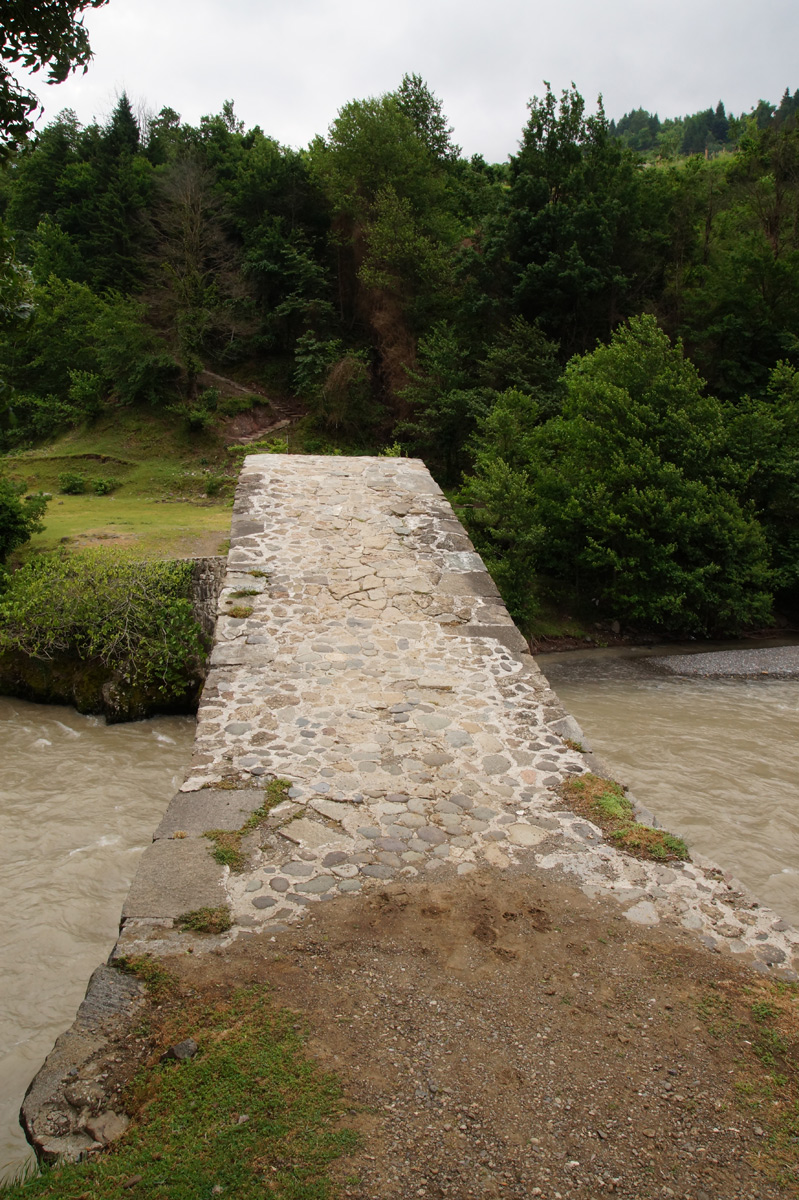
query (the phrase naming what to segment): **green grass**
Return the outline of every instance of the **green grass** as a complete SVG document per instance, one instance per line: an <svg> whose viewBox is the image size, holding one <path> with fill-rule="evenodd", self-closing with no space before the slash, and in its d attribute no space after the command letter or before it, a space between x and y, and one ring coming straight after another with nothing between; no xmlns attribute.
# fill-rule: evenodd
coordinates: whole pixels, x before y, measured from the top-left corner
<svg viewBox="0 0 799 1200"><path fill-rule="evenodd" d="M227 905L221 905L214 908L206 906L185 913L178 917L176 922L179 928L186 931L215 935L227 932L232 926L230 911Z"/></svg>
<svg viewBox="0 0 799 1200"><path fill-rule="evenodd" d="M90 426L71 431L52 444L7 455L2 464L5 473L31 490L53 493L44 518L45 526L17 556L17 561L29 555L50 551L60 545L116 542L149 557L176 557L218 553L230 526L230 504L237 471L220 439L210 434L189 435L179 424L153 413L122 409ZM58 476L74 471L86 476L89 489L93 479L106 478L114 485L112 494L61 495ZM206 495L210 484L219 488L212 500Z"/></svg>
<svg viewBox="0 0 799 1200"><path fill-rule="evenodd" d="M740 979L711 984L697 1003L697 1013L713 1039L734 1049L736 1068L733 1084L738 1107L744 1111L744 1121L760 1124L764 1132L756 1153L756 1164L771 1180L795 1193L799 1182L799 1004L799 986L781 981L764 980L742 983Z"/></svg>
<svg viewBox="0 0 799 1200"><path fill-rule="evenodd" d="M685 843L673 834L636 822L632 804L619 784L600 778L590 772L581 776L569 778L562 786L561 795L566 804L574 811L590 820L601 828L607 837L621 849L637 857L661 861L678 859L687 860L689 856Z"/></svg>
<svg viewBox="0 0 799 1200"><path fill-rule="evenodd" d="M139 1112L125 1136L106 1152L86 1162L63 1167L3 1192L5 1197L57 1197L61 1200L117 1200L125 1195L153 1200L191 1200L219 1195L245 1200L325 1200L335 1194L328 1174L331 1162L356 1147L357 1137L341 1125L344 1111L340 1085L334 1076L323 1072L303 1051L304 1034L294 1014L273 1009L263 992L246 991L237 993L230 1002L212 1006L184 1000L162 1034L162 1049L190 1036L200 1045L197 1055L189 1061L160 1063L142 1071L129 1095L129 1109Z"/></svg>

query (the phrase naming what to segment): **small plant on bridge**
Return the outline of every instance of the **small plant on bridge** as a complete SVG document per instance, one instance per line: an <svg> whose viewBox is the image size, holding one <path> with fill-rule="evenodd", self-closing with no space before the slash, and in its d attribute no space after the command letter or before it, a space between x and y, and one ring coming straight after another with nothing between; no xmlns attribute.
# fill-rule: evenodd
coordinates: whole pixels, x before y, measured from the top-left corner
<svg viewBox="0 0 799 1200"><path fill-rule="evenodd" d="M217 907L203 907L185 913L178 917L176 923L181 930L209 934L222 934L231 928L232 922L229 908L225 904Z"/></svg>
<svg viewBox="0 0 799 1200"><path fill-rule="evenodd" d="M570 779L562 786L562 797L571 809L599 826L607 837L621 849L637 857L661 861L678 859L687 861L689 853L683 840L667 832L653 828L635 820L633 806L618 783L602 779L590 772Z"/></svg>
<svg viewBox="0 0 799 1200"><path fill-rule="evenodd" d="M249 605L235 605L227 610L226 615L236 619L245 619L251 616L253 611L253 607Z"/></svg>
<svg viewBox="0 0 799 1200"><path fill-rule="evenodd" d="M212 857L221 865L227 866L233 873L241 873L246 867L247 857L242 847L242 839L254 830L266 819L273 808L287 798L290 781L278 778L272 780L266 785L264 801L245 821L239 830L227 830L217 829L206 831L203 835L214 843Z"/></svg>

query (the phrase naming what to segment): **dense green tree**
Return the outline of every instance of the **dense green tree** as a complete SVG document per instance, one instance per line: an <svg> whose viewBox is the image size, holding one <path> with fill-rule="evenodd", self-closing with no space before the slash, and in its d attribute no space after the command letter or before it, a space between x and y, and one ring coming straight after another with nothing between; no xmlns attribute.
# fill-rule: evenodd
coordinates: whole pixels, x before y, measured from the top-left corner
<svg viewBox="0 0 799 1200"><path fill-rule="evenodd" d="M789 362L780 362L771 372L766 393L760 398L744 397L729 409L730 446L746 478L745 493L756 509L770 547L778 602L794 615L799 614L799 373Z"/></svg>
<svg viewBox="0 0 799 1200"><path fill-rule="evenodd" d="M502 393L525 396L526 412L533 403L539 421L555 414L561 405L557 346L543 335L539 327L529 325L523 318L514 317L484 344L482 354L448 322L440 322L419 340L417 365L408 369L409 382L402 394L410 409L409 416L398 423L394 433L411 446L446 484L457 483L469 460L468 443L478 422L490 412Z"/></svg>
<svg viewBox="0 0 799 1200"><path fill-rule="evenodd" d="M395 94L399 110L410 118L418 135L435 159L442 162L457 160L461 149L453 143L451 137L453 130L443 113L442 102L434 95L421 77L415 74L405 74L401 84Z"/></svg>
<svg viewBox="0 0 799 1200"><path fill-rule="evenodd" d="M462 231L449 195L445 166L436 158L394 94L346 104L330 127L328 140L316 139L311 148L311 166L331 205L334 246L337 252L338 304L342 322L366 330L375 350L375 377L382 392L396 406L396 398L406 382L405 367L413 362L417 334L432 321L450 287L452 251Z"/></svg>
<svg viewBox="0 0 799 1200"><path fill-rule="evenodd" d="M534 570L551 577L606 615L676 633L730 633L769 616L771 578L766 541L754 516L738 499L743 474L731 453L721 405L706 394L697 372L650 318L641 317L618 329L609 344L570 362L564 377L566 392L562 415L536 428L529 413L523 425L505 403L489 414L477 443L477 467L469 491L476 529L496 557L509 562L517 595L511 597L518 611L525 572L513 564L515 535L527 536L526 585L531 590ZM535 555L530 555L528 530L535 530ZM512 513L516 524L510 527L504 513Z"/></svg>
<svg viewBox="0 0 799 1200"><path fill-rule="evenodd" d="M540 321L546 332L559 340L566 355L587 348L598 338L607 337L619 320L640 308L658 281L657 264L652 272L652 239L646 225L647 210L642 201L642 176L636 157L610 136L601 103L596 115L586 116L584 100L575 89L565 90L559 102L549 87L543 99L533 98L519 153L512 159L506 236L497 243L501 259L510 261L513 306L529 321Z"/></svg>

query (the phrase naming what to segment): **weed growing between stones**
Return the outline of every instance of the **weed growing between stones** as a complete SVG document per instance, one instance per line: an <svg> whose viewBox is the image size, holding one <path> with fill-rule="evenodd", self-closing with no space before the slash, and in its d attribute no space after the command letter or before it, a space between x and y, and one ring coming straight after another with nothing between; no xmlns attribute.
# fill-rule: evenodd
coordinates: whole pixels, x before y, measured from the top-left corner
<svg viewBox="0 0 799 1200"><path fill-rule="evenodd" d="M688 850L683 840L667 832L649 827L635 820L633 806L618 783L602 779L590 773L569 779L561 787L562 798L571 809L600 827L608 838L620 848L637 857L660 861L689 859Z"/></svg>
<svg viewBox="0 0 799 1200"><path fill-rule="evenodd" d="M275 806L287 798L291 782L277 777L266 784L264 801L261 806L252 813L238 830L227 830L217 829L206 831L203 835L214 843L212 857L221 865L227 866L232 871L238 873L244 871L247 861L246 853L242 849L242 841L245 836L257 828Z"/></svg>
<svg viewBox="0 0 799 1200"><path fill-rule="evenodd" d="M162 999L173 992L176 986L175 977L159 962L147 955L138 955L134 956L121 956L114 959L112 965L116 968L128 974L134 975L144 983L149 994L155 999Z"/></svg>
<svg viewBox="0 0 799 1200"><path fill-rule="evenodd" d="M106 1151L83 1162L64 1166L6 1191L3 1197L57 1197L61 1200L111 1200L129 1194L161 1200L194 1200L198 1197L222 1195L247 1200L269 1196L292 1200L326 1200L334 1194L328 1173L331 1162L356 1148L357 1135L340 1125L345 1112L339 1080L319 1069L303 1052L304 1032L293 1013L275 1010L261 990L237 991L228 1002L212 1003L187 995L178 996L157 1015L155 1061L140 1072L126 1094L126 1109L137 1114L126 1134ZM199 1052L188 1061L158 1061L164 1048L190 1038L198 1044Z"/></svg>
<svg viewBox="0 0 799 1200"><path fill-rule="evenodd" d="M220 934L229 930L232 925L230 911L227 905L222 905L216 908L204 907L185 913L178 917L176 923L179 928L185 931L210 934Z"/></svg>
<svg viewBox="0 0 799 1200"><path fill-rule="evenodd" d="M235 605L228 609L226 615L234 618L241 619L247 618L252 615L253 607L246 605Z"/></svg>

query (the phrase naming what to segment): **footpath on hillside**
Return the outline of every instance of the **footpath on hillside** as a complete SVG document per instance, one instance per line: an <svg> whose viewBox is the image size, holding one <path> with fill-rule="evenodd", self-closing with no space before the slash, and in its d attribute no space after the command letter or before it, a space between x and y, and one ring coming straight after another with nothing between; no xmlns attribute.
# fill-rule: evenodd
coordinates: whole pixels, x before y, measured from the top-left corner
<svg viewBox="0 0 799 1200"><path fill-rule="evenodd" d="M681 1197L685 1200L790 1196L797 1192L796 932L710 863L685 861L661 848L660 862L623 852L565 798L571 785L600 770L538 670L477 554L423 464L414 460L263 455L247 458L241 475L211 670L201 702L193 763L146 853L124 909L117 960L161 962L178 981L156 1003L132 997L136 1019L90 1006L46 1066L26 1101L29 1126L48 1152L100 1150L136 1061L159 1057L185 1011L202 1049L197 1003L223 1004L238 987L267 985L271 1000L298 1013L310 1033L309 1052L340 1078L359 1146L333 1166L338 1194L375 1200L421 1197ZM100 1097L82 1106L74 1078L92 1079ZM144 1174L129 1185L161 1195Z"/></svg>

